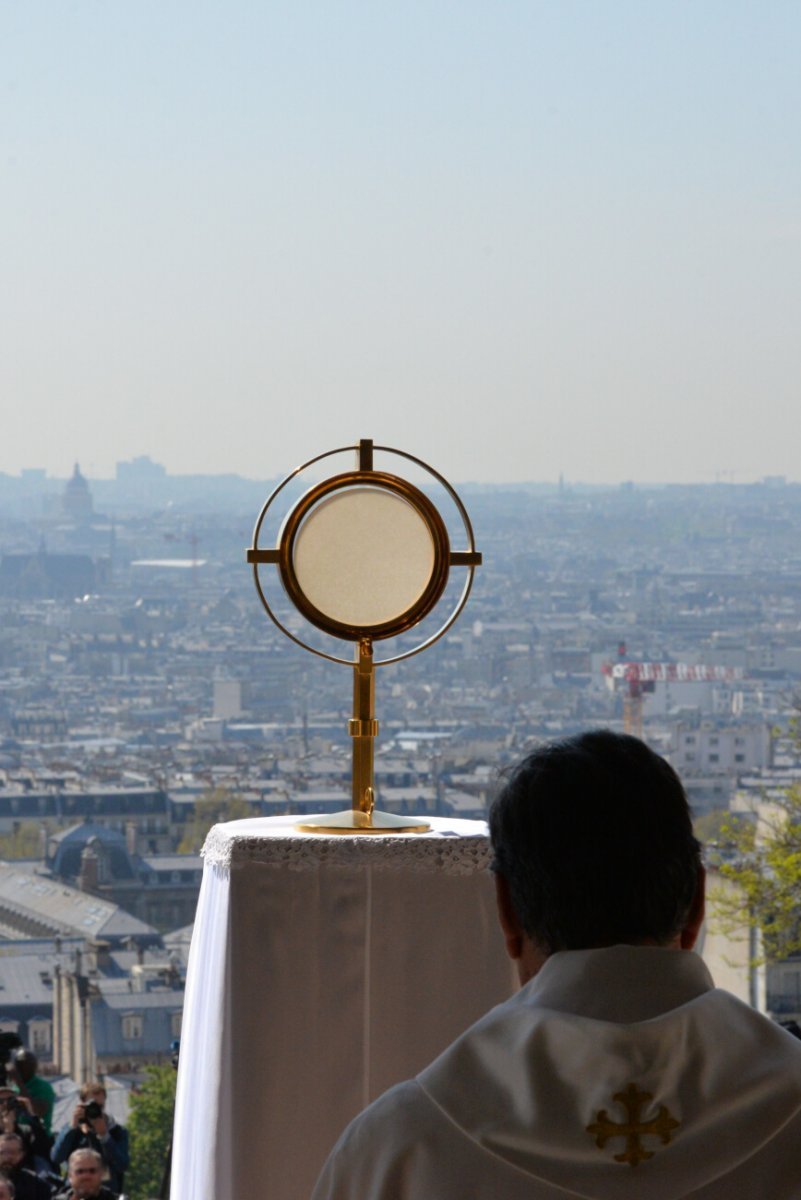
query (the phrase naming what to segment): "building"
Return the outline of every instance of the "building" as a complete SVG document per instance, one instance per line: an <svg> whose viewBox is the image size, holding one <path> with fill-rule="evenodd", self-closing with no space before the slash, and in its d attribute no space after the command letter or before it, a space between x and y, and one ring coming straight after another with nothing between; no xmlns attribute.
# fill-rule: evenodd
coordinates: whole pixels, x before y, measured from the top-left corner
<svg viewBox="0 0 801 1200"><path fill-rule="evenodd" d="M106 943L89 944L84 953L75 953L68 963L56 965L53 983L53 1060L57 1069L80 1082L106 1074L118 1074L138 1071L148 1064L170 1061L170 1043L180 1036L184 995L184 973L175 957L146 956L139 946L136 960L126 972L121 971L120 956L112 955Z"/></svg>
<svg viewBox="0 0 801 1200"><path fill-rule="evenodd" d="M36 553L4 553L0 559L0 595L20 600L51 599L71 600L86 595L109 581L109 560L105 558L94 559L86 554L57 553L51 554L41 547Z"/></svg>
<svg viewBox="0 0 801 1200"><path fill-rule="evenodd" d="M111 901L149 926L165 931L185 925L193 921L202 877L202 862L196 854L139 854L137 848L137 827L134 821L127 822L125 835L106 826L86 821L49 838L47 866L54 876L75 885L82 891Z"/></svg>
<svg viewBox="0 0 801 1200"><path fill-rule="evenodd" d="M80 471L79 464L75 462L73 474L66 484L62 497L61 503L63 514L76 524L90 524L94 511L93 499L87 481Z"/></svg>
<svg viewBox="0 0 801 1200"><path fill-rule="evenodd" d="M30 864L20 865L0 862L0 938L88 938L106 940L111 946L121 947L132 938L143 946L158 945L160 938L156 930L110 901L70 886L58 878L32 870Z"/></svg>

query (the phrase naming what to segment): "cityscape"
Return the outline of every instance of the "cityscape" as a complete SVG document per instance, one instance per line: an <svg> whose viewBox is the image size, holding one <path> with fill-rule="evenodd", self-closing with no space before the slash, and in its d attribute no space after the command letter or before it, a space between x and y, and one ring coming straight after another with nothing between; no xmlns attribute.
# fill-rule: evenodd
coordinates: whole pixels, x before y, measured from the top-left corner
<svg viewBox="0 0 801 1200"><path fill-rule="evenodd" d="M202 871L199 848L215 820L332 811L350 806L349 673L300 649L265 618L245 559L254 520L275 482L229 476L173 476L146 456L118 464L114 479L86 479L78 463L67 480L34 469L0 477L0 1025L33 1049L47 1074L78 1082L101 1075L119 1088L118 1107L146 1064L167 1062L180 1029L187 954ZM390 812L482 819L502 770L542 741L598 725L635 732L672 763L684 779L700 834L712 841L719 818L801 778L791 730L801 679L801 485L774 476L753 484L579 486L561 479L556 485L460 485L483 557L465 613L429 651L378 671L376 777L379 805ZM801 968L793 962L768 972L766 1010L783 1019L801 1018Z"/></svg>
<svg viewBox="0 0 801 1200"><path fill-rule="evenodd" d="M105 4L3 5L4 85L0 392L5 400L0 465L0 1200L230 1200L235 1196L367 1196L595 1194L636 1168L641 1193L795 1196L801 1112L801 404L799 4L516 1L502 5ZM368 471L402 475L401 487L371 485ZM399 520L370 526L369 503Z"/></svg>

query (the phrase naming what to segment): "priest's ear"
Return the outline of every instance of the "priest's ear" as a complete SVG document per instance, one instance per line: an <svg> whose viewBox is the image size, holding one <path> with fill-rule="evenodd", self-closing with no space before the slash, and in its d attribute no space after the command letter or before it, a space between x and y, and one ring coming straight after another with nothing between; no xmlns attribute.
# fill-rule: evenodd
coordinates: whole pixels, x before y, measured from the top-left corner
<svg viewBox="0 0 801 1200"><path fill-rule="evenodd" d="M519 960L522 956L524 947L525 933L513 906L508 883L503 874L495 873L494 877L495 883L498 915L505 942L508 955L513 960Z"/></svg>
<svg viewBox="0 0 801 1200"><path fill-rule="evenodd" d="M702 864L698 870L696 890L689 912L680 936L680 944L683 949L692 949L697 941L705 916L705 892L706 874L705 869Z"/></svg>
<svg viewBox="0 0 801 1200"><path fill-rule="evenodd" d="M508 882L503 875L496 873L495 880L497 903L499 919L509 957L515 962L516 970L520 984L525 985L540 969L546 960L548 954L532 941L522 926L512 903Z"/></svg>

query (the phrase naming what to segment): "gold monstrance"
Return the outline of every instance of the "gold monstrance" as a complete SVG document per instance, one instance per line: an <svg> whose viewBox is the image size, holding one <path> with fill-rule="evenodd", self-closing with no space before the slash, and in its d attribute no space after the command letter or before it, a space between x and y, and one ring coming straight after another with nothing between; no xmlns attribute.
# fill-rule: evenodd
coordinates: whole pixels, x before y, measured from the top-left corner
<svg viewBox="0 0 801 1200"><path fill-rule="evenodd" d="M374 740L379 731L374 709L375 667L400 661L432 645L449 629L465 606L481 556L475 549L473 531L466 509L452 486L435 470L410 454L363 439L359 444L325 452L304 463L282 481L267 500L257 520L247 561L253 565L255 585L262 603L271 620L293 641L323 658L353 668L353 716L347 727L353 740L352 809L337 813L308 817L296 827L307 832L343 834L364 833L423 832L431 827L418 817L381 812L375 808ZM357 452L357 469L332 475L311 487L285 516L274 548L259 548L259 537L266 514L288 483L303 471L322 460L353 450ZM347 659L309 645L282 623L269 603L259 577L260 565L275 564L287 595L305 619L331 637L355 643L355 659ZM453 501L466 534L467 550L452 551L445 521L428 496L403 477L373 469L374 451L408 460L437 480ZM440 602L453 566L466 568L466 580L454 608L436 632L412 648L380 661L373 658L373 642L399 635L418 625Z"/></svg>

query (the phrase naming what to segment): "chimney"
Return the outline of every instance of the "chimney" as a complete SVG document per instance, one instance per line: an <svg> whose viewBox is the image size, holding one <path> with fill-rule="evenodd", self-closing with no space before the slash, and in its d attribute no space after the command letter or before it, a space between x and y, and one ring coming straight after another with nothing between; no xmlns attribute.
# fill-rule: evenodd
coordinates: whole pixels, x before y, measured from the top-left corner
<svg viewBox="0 0 801 1200"><path fill-rule="evenodd" d="M97 892L98 887L99 867L98 857L91 846L87 845L82 852L80 863L80 873L78 879L78 886L81 891L88 892Z"/></svg>
<svg viewBox="0 0 801 1200"><path fill-rule="evenodd" d="M129 854L134 857L137 853L138 831L136 821L127 821L125 828L126 847Z"/></svg>
<svg viewBox="0 0 801 1200"><path fill-rule="evenodd" d="M111 965L111 946L109 942L97 939L87 943L87 948L91 950L93 961L93 967L95 971L108 969Z"/></svg>

